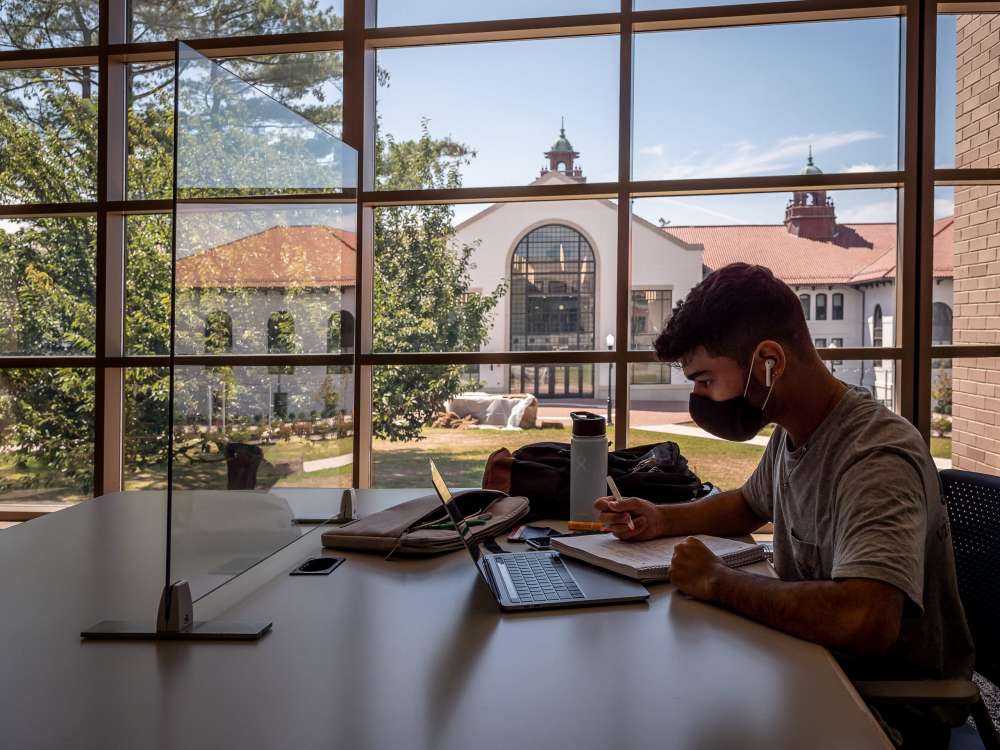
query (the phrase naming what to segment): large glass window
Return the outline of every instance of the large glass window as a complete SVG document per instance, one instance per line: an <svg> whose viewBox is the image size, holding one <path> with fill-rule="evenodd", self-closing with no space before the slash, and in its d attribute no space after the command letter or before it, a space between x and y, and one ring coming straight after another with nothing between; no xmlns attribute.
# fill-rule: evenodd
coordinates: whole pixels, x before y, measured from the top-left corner
<svg viewBox="0 0 1000 750"><path fill-rule="evenodd" d="M464 45L427 46L379 50L376 61L387 82L377 90L378 128L376 163L377 188L395 189L497 185L559 184L617 179L618 40L613 36L590 37ZM434 170L425 162L412 163L413 148L438 155ZM428 85L444 70L452 71L448 85ZM517 116L486 117L487 113L518 112Z"/></svg>
<svg viewBox="0 0 1000 750"><path fill-rule="evenodd" d="M47 218L0 225L0 354L48 355L93 354L95 349L94 319L96 286L95 263L96 223L93 218Z"/></svg>
<svg viewBox="0 0 1000 750"><path fill-rule="evenodd" d="M108 457L122 450L126 488L164 486L170 313L176 311L178 355L216 358L184 366L178 430L202 447L181 458L189 474L224 471L216 449L229 440L257 446L288 483L317 486L367 481L373 455L376 484L402 486L424 481L424 449L435 451L459 483L477 485L489 449L566 436L567 408L588 408L631 423L618 444L677 440L699 475L724 487L739 486L763 449L754 441L736 451L697 432L686 410L691 387L679 370L651 360L650 348L668 316L706 274L736 260L764 264L801 296L817 346L916 349L915 337L931 338L933 362L900 361L884 350L873 360L825 360L837 376L895 408L900 377L932 391L931 447L939 461L995 473L1000 464L984 444L1000 347L996 175L959 179L941 169L998 169L999 61L987 53L998 30L998 13L941 15L937 27L934 224L900 213L902 183L919 184L901 158L899 126L906 81L936 61L906 60L901 45L906 16L830 20L819 9L809 23L769 23L779 4L748 10L749 0L634 0L635 11L687 9L693 28L657 30L653 13L643 16L633 39L632 91L623 90L617 0L475 2L364 0L362 44L342 48L345 0L221 5L213 0L130 0L122 50L115 28L100 30L96 1L0 3L0 50L32 50L30 68L0 71L0 355L17 356L0 379L0 500L80 498L118 484ZM240 203L181 204L177 236L176 295L171 299L174 65L164 41L200 37L215 56L229 44L240 56L216 60L253 85L226 110L217 79L190 77L181 133L224 133ZM313 173L270 200L284 174L324 156L305 133L350 134L375 192L321 194L308 205L289 202L296 191L324 192L344 175ZM487 399L530 395L538 402L520 430L496 431L447 414L450 404L475 392ZM933 276L917 280L918 300L902 299L895 278L920 272L902 267L899 237L933 235ZM93 411L95 382L124 407L123 428ZM354 417L371 426L374 443L356 446L363 462L353 465ZM353 416L355 375L372 406ZM904 310L930 322L929 333L896 318ZM255 368L233 365L236 357L272 355ZM844 176L879 188L832 189ZM185 175L214 167L195 158L180 165ZM90 45L79 60L48 48ZM376 49L374 67L346 57ZM619 374L627 382L623 404L613 388ZM208 183L182 182L182 199ZM976 345L976 357L954 357L962 345ZM813 7L789 2L806 22ZM631 210L628 240L618 220Z"/></svg>
<svg viewBox="0 0 1000 750"><path fill-rule="evenodd" d="M145 42L164 40L209 38L332 30L343 28L344 0L316 0L306 3L278 0L271 4L220 5L212 0L174 0L168 3L161 0L130 0L128 10L130 41Z"/></svg>
<svg viewBox="0 0 1000 750"><path fill-rule="evenodd" d="M899 117L899 21L894 18L643 33L635 37L635 95L633 173L637 179L679 179L781 174L799 174L894 170L898 167L897 136ZM847 99L865 103L861 106L843 106ZM812 157L806 165L805 155L810 146Z"/></svg>
<svg viewBox="0 0 1000 750"><path fill-rule="evenodd" d="M98 44L99 4L96 0L82 0L70 4L55 0L32 0L32 2L6 2L0 6L0 51L13 49L28 50L55 47L66 47Z"/></svg>
<svg viewBox="0 0 1000 750"><path fill-rule="evenodd" d="M55 203L93 200L96 196L98 72L94 65L70 68L40 68L25 70L0 70L0 135L0 203Z"/></svg>
<svg viewBox="0 0 1000 750"><path fill-rule="evenodd" d="M652 350L656 338L662 330L670 316L672 308L672 289L633 289L631 300L630 327L631 335L630 348L634 350ZM661 363L636 363L631 370L631 383L650 385L669 384L672 367Z"/></svg>
<svg viewBox="0 0 1000 750"><path fill-rule="evenodd" d="M50 369L0 369L0 503L45 503L57 508L89 497L92 491L94 463L94 370L82 368L64 368Z"/></svg>

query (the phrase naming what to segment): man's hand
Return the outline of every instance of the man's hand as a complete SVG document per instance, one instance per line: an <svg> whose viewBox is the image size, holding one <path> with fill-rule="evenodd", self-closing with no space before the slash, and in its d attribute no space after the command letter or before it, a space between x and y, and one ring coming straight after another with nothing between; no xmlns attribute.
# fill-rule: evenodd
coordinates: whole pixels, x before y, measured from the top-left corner
<svg viewBox="0 0 1000 750"><path fill-rule="evenodd" d="M670 567L670 581L685 594L704 601L713 601L716 596L716 581L730 569L700 540L690 537L675 546Z"/></svg>
<svg viewBox="0 0 1000 750"><path fill-rule="evenodd" d="M664 535L660 509L652 503L643 499L633 497L625 498L620 502L615 501L613 497L602 497L595 501L594 506L600 513L599 521L619 539L633 541L642 541L656 538ZM634 529L628 527L627 514L632 518Z"/></svg>

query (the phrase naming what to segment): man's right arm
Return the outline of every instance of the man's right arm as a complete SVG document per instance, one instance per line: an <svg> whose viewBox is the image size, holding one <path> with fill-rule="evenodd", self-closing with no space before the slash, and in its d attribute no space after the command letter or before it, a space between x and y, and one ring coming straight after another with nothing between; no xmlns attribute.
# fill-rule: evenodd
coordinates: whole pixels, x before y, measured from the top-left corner
<svg viewBox="0 0 1000 750"><path fill-rule="evenodd" d="M738 489L717 494L689 503L656 505L640 498L624 498L620 504L610 497L599 498L595 503L595 507L600 513L600 522L620 539L640 541L666 536L682 536L700 534L729 537L747 535L766 523L751 508L742 491ZM626 513L632 517L634 530L628 527Z"/></svg>

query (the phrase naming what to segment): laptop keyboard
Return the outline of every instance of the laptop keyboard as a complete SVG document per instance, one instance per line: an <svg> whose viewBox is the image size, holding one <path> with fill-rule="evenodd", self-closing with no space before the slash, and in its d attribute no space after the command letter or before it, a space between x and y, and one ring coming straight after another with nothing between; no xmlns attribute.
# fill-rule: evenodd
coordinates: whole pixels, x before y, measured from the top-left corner
<svg viewBox="0 0 1000 750"><path fill-rule="evenodd" d="M539 602L569 600L585 598L572 575L560 558L554 555L524 552L526 553L509 553L495 558L500 569L506 568L519 602Z"/></svg>

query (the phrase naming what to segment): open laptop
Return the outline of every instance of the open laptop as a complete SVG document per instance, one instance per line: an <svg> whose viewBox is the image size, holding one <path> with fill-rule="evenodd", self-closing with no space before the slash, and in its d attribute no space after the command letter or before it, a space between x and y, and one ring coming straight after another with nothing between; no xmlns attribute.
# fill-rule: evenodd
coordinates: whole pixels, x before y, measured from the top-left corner
<svg viewBox="0 0 1000 750"><path fill-rule="evenodd" d="M502 610L516 610L578 606L641 601L648 599L650 593L639 583L560 556L557 552L547 551L495 554L482 552L443 478L432 460L430 466L432 481L437 493L469 552L480 575L494 595Z"/></svg>

